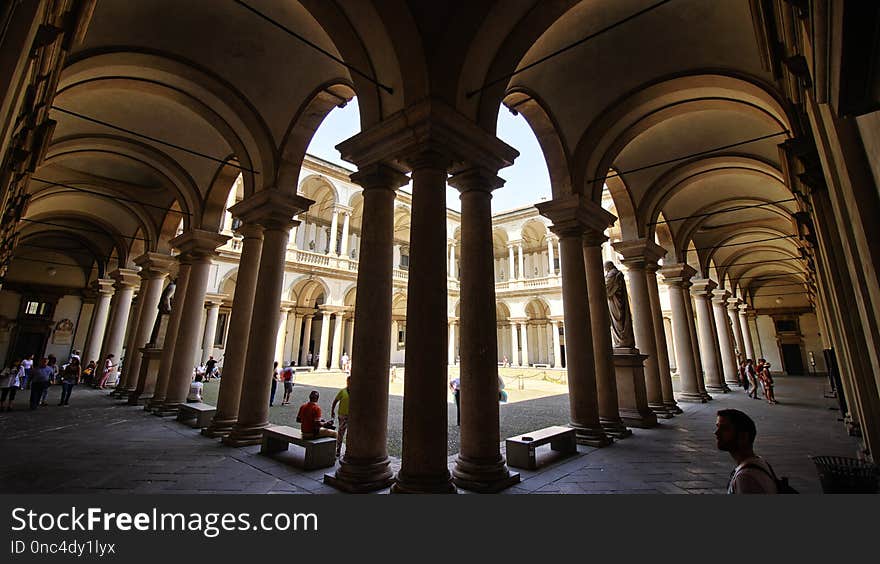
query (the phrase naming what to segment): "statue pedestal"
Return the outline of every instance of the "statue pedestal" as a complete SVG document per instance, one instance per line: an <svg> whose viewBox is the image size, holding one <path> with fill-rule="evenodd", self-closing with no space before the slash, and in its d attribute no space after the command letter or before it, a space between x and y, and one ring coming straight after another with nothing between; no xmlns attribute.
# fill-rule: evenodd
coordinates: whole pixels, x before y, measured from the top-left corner
<svg viewBox="0 0 880 564"><path fill-rule="evenodd" d="M136 388L129 394L128 401L128 405L145 405L153 397L162 353L162 349L154 348L149 344L139 350L142 355L142 359Z"/></svg>
<svg viewBox="0 0 880 564"><path fill-rule="evenodd" d="M648 405L644 371L644 361L647 357L634 348L613 348L616 379L618 391L618 401L620 417L627 426L638 428L650 428L657 425L657 417Z"/></svg>

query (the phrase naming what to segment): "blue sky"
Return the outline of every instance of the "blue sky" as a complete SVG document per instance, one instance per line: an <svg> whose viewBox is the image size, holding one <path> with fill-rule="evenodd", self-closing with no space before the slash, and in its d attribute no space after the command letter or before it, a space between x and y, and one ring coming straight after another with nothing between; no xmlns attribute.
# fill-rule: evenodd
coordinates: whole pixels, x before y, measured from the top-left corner
<svg viewBox="0 0 880 564"><path fill-rule="evenodd" d="M520 155L512 166L500 171L500 176L506 180L506 185L493 193L493 213L533 204L544 198L550 199L550 182L546 164L538 142L522 115L514 116L506 109L502 109L499 113L497 136L519 151ZM344 107L333 110L324 121L314 137L308 149L308 153L349 168L354 168L351 164L341 160L335 145L359 132L360 128L357 100L355 99ZM450 187L447 191L447 205L453 209L460 210L458 192Z"/></svg>

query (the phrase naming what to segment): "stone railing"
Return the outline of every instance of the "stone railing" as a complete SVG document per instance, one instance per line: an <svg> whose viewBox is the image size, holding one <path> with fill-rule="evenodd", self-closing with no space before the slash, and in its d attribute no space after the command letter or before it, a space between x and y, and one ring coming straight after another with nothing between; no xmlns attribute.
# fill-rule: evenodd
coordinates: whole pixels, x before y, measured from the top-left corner
<svg viewBox="0 0 880 564"><path fill-rule="evenodd" d="M331 267L331 256L307 251L292 249L294 250L288 249L288 260L290 260L293 254L293 262L308 264L325 267Z"/></svg>
<svg viewBox="0 0 880 564"><path fill-rule="evenodd" d="M514 291L539 288L553 288L561 286L561 277L557 275L552 275L543 277L522 279L496 282L496 291Z"/></svg>

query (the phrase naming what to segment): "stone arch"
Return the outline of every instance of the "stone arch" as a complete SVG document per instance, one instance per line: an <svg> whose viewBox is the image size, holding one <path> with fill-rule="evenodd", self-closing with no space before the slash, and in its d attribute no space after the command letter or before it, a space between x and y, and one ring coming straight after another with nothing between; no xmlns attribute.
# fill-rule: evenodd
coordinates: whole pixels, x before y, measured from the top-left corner
<svg viewBox="0 0 880 564"><path fill-rule="evenodd" d="M81 52L68 59L58 92L82 81L101 79L105 71L117 77L125 77L160 84L187 97L190 101L210 110L214 115L227 124L250 150L235 153L246 168L253 168L256 164L262 180L272 181L275 177L275 148L269 128L255 107L250 103L245 95L232 84L193 61L188 60L178 55L155 50L126 51L123 47ZM244 180L246 194L251 194L256 188L257 180L253 174L246 174Z"/></svg>
<svg viewBox="0 0 880 564"><path fill-rule="evenodd" d="M293 280L288 290L287 294L290 300L300 307L315 307L319 305L318 301L323 295L323 303L327 303L331 295L330 289L326 282L320 277L316 277L311 275L303 275Z"/></svg>
<svg viewBox="0 0 880 564"><path fill-rule="evenodd" d="M789 130L792 120L772 88L751 77L738 76L710 71L663 77L637 87L603 112L583 133L574 151L572 162L584 164L573 171L573 183L576 191L594 195L602 189L597 187L598 179L604 179L616 156L630 140L659 121L694 110L722 106L761 115L767 120L780 125L780 129Z"/></svg>
<svg viewBox="0 0 880 564"><path fill-rule="evenodd" d="M511 90L504 99L504 104L513 112L522 114L536 137L542 150L551 181L551 192L554 198L562 197L572 193L571 176L569 162L569 153L564 140L560 134L556 121L547 106L533 90L519 87Z"/></svg>
<svg viewBox="0 0 880 564"><path fill-rule="evenodd" d="M615 213L619 221L622 240L631 240L640 238L640 231L633 198L631 193L622 177L612 169L612 174L606 179L605 184L614 204Z"/></svg>
<svg viewBox="0 0 880 564"><path fill-rule="evenodd" d="M336 80L318 86L300 107L289 124L279 151L279 165L274 184L279 190L293 192L297 190L300 170L308 147L314 135L327 115L337 106L342 107L355 96L355 92L349 84ZM335 202L341 201L337 192Z"/></svg>

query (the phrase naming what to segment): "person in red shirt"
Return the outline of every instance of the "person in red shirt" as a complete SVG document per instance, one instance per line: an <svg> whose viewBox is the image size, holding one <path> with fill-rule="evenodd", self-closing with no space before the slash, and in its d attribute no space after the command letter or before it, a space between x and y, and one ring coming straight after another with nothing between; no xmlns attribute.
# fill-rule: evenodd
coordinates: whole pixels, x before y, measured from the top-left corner
<svg viewBox="0 0 880 564"><path fill-rule="evenodd" d="M318 405L319 393L313 389L309 396L309 402L300 406L296 420L301 424L302 437L305 439L310 439L322 437L336 437L336 431L325 427L328 422L321 418L322 414L320 406Z"/></svg>

